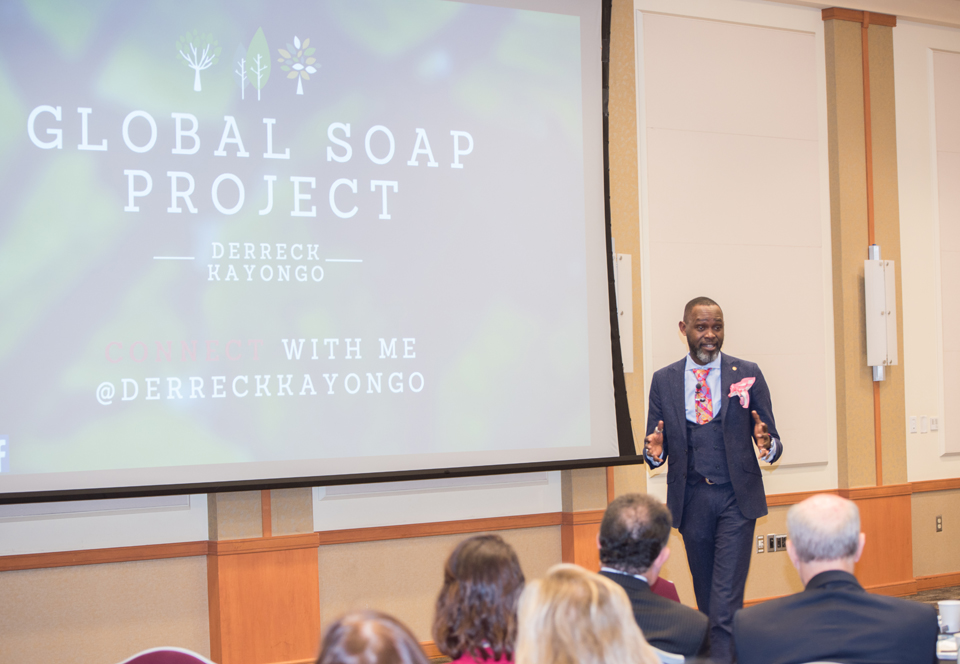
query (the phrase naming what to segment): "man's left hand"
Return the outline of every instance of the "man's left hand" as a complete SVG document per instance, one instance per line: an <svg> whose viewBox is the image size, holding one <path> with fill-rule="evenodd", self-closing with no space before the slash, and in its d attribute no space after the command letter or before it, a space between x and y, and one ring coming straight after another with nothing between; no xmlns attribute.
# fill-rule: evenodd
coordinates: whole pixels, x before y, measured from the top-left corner
<svg viewBox="0 0 960 664"><path fill-rule="evenodd" d="M752 414L754 421L754 439L760 451L760 458L766 460L771 451L772 437L769 433L767 425L761 419L757 411L753 409Z"/></svg>

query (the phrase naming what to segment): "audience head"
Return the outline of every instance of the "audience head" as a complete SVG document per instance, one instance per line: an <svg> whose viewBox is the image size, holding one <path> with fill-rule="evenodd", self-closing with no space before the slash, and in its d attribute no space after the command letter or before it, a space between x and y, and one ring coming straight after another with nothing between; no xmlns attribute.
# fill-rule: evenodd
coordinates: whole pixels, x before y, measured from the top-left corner
<svg viewBox="0 0 960 664"><path fill-rule="evenodd" d="M860 558L866 538L860 531L859 509L852 501L830 494L818 494L795 505L788 511L787 520L789 539L787 544L788 554L800 573L805 583L817 573L831 569L838 569L852 572L854 564Z"/></svg>
<svg viewBox="0 0 960 664"><path fill-rule="evenodd" d="M382 613L368 610L355 612L347 614L330 626L323 638L320 652L315 664L429 664L429 661L415 638L404 625L392 617Z"/></svg>
<svg viewBox="0 0 960 664"><path fill-rule="evenodd" d="M607 508L601 523L598 539L600 560L602 565L631 574L646 575L651 584L656 580L656 576L669 555L668 542L673 520L668 509L655 498L646 494L633 493L617 497Z"/></svg>
<svg viewBox="0 0 960 664"><path fill-rule="evenodd" d="M512 547L497 535L480 535L463 540L452 552L445 565L443 586L437 600L433 631L434 640L441 653L456 660L466 652L478 659L487 659L491 650L493 659L513 659L517 632L517 605L525 580L516 554Z"/></svg>
<svg viewBox="0 0 960 664"><path fill-rule="evenodd" d="M519 610L519 630L515 664L656 664L659 660L644 638L635 620L632 608L624 590L613 581L572 564L560 564L551 568L544 579L531 582L521 596Z"/></svg>

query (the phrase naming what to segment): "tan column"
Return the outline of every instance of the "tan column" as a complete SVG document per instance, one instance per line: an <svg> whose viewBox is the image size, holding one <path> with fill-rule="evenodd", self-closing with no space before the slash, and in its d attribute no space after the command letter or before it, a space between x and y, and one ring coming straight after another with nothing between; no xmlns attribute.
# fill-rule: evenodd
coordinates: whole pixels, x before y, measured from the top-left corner
<svg viewBox="0 0 960 664"><path fill-rule="evenodd" d="M906 594L916 590L912 567L912 531L906 466L905 399L904 395L899 220L894 87L893 36L897 17L872 13L833 8L823 10L825 25L829 166L832 241L838 435L838 477L840 493L857 502L868 544L855 572L863 585L891 594ZM882 259L895 261L898 321L899 365L885 368L885 381L874 383L866 358L863 264L871 241L881 246Z"/></svg>
<svg viewBox="0 0 960 664"><path fill-rule="evenodd" d="M320 627L318 551L319 537L313 532L311 488L208 494L209 546L207 569L211 659L220 664L254 664L306 659L315 655Z"/></svg>
<svg viewBox="0 0 960 664"><path fill-rule="evenodd" d="M608 502L606 477L608 472L603 468L562 471L561 476L562 507L561 522L561 553L563 562L574 563L593 571L599 571L599 555L596 540L602 516Z"/></svg>
<svg viewBox="0 0 960 664"><path fill-rule="evenodd" d="M868 201L872 195L875 242L880 244L883 259L896 261L897 271L898 312L900 308L900 255L895 126L892 33L895 17L868 13L869 110L872 187L868 177L862 31L863 12L829 8L824 11L825 25L830 193L832 236L838 435L838 468L840 489L906 482L906 469L902 335L902 316L898 316L899 365L886 368L886 380L879 384L880 438L883 452L877 464L874 389L871 370L866 363L863 276L863 261L867 258L868 234ZM881 468L882 482L878 482L877 468Z"/></svg>
<svg viewBox="0 0 960 664"><path fill-rule="evenodd" d="M612 232L617 252L632 255L633 329L634 372L625 374L627 397L633 425L634 442L642 441L645 426L646 406L644 402L641 292L640 267L640 227L639 182L635 34L635 13L632 0L613 0L611 27L611 47L609 71L609 143L611 214ZM610 481L612 495L646 490L646 470L641 466L620 466L612 471Z"/></svg>

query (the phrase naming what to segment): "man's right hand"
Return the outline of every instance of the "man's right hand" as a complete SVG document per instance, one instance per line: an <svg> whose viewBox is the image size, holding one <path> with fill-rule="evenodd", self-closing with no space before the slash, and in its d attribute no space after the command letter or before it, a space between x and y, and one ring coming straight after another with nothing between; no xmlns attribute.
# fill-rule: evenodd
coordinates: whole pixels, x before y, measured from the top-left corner
<svg viewBox="0 0 960 664"><path fill-rule="evenodd" d="M656 430L644 439L644 453L658 463L662 463L663 447L663 420L658 422Z"/></svg>

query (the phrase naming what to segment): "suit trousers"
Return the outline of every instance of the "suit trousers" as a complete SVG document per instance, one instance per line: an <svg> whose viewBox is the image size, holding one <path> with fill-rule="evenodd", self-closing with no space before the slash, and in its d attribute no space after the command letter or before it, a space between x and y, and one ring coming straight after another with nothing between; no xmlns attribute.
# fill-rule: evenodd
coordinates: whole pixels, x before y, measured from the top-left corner
<svg viewBox="0 0 960 664"><path fill-rule="evenodd" d="M711 659L719 664L732 661L732 626L734 613L743 606L744 589L750 561L756 520L745 518L738 506L731 483L709 484L702 479L686 487L683 516L679 529L683 539L693 581L698 608L710 617Z"/></svg>

